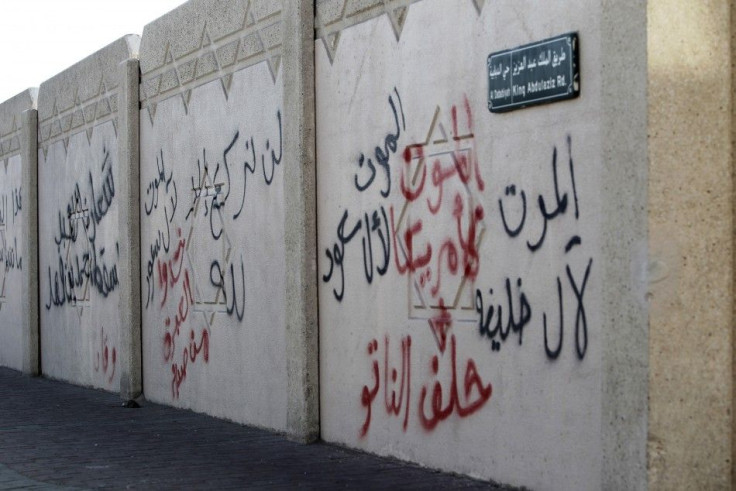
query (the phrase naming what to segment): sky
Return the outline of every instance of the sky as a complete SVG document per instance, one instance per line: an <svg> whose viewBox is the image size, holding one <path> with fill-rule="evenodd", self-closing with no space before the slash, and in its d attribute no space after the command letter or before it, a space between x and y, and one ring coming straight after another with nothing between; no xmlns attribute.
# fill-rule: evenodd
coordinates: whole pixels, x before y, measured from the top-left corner
<svg viewBox="0 0 736 491"><path fill-rule="evenodd" d="M145 25L182 4L186 0L0 0L0 44L2 51L0 66L0 103L31 87L37 87L46 80L126 34L141 34Z"/></svg>

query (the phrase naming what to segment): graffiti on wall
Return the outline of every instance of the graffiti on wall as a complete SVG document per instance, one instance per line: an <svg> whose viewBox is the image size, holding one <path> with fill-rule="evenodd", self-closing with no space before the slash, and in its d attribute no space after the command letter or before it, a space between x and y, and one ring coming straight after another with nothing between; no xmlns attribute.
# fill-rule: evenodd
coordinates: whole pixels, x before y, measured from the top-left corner
<svg viewBox="0 0 736 491"><path fill-rule="evenodd" d="M7 294L14 283L11 278L11 273L15 271L21 271L23 268L23 260L21 252L18 245L18 240L15 227L16 219L18 219L22 209L22 187L13 187L7 193L0 195L0 264L0 309L7 300Z"/></svg>
<svg viewBox="0 0 736 491"><path fill-rule="evenodd" d="M472 308L471 292L479 271L481 256L477 253L485 234L485 212L479 196L485 187L476 155L472 113L468 99L464 98L461 108L455 105L450 108L448 123L446 113L437 107L424 140L407 146L404 151L400 175L400 188L404 201L400 210L391 209L392 235L397 253L395 257L397 272L407 277L412 295L410 299L410 317L429 320L446 311L451 312L454 318L467 320Z"/></svg>
<svg viewBox="0 0 736 491"><path fill-rule="evenodd" d="M458 364L457 342L455 335L450 333L452 317L446 311L434 322L444 324L445 337L438 353L432 355L429 362L430 374L421 383L419 395L412 398L412 377L411 366L412 338L410 334L401 338L399 356L392 352L388 334L384 336L384 341L381 347L375 338L370 341L367 349L371 364L371 384L363 386L360 393L360 402L366 414L359 431L359 437L365 437L370 427L374 400L379 396L378 409L383 409L388 417L399 417L402 421L402 430L406 432L411 418L415 416L425 431L432 431L439 424L452 416L462 419L468 417L482 408L492 395L491 383L484 382L473 359L465 358ZM380 363L381 355L383 351L383 363Z"/></svg>
<svg viewBox="0 0 736 491"><path fill-rule="evenodd" d="M323 282L331 284L334 297L340 303L345 295L345 281L344 262L346 254L346 248L360 231L363 257L363 265L366 281L372 284L375 272L381 277L389 270L391 254L391 244L389 224L387 217L386 207L382 204L377 209L369 210L350 218L350 211L346 208L336 229L337 238L331 247L324 250L329 264L328 270L322 277ZM383 199L388 198L391 193L391 171L389 160L399 151L399 141L406 128L404 112L399 92L395 87L393 93L388 96L388 105L391 111L392 127L378 139L379 144L371 151L359 154L356 159L358 169L355 173L353 183L358 192L362 193L370 190L378 193ZM376 245L377 260L374 261L374 241ZM376 174L381 176L376 182Z"/></svg>
<svg viewBox="0 0 736 491"><path fill-rule="evenodd" d="M2 196L0 199L0 260L3 264L3 268L6 274L13 270L22 270L22 258L17 243L17 238L12 232L12 225L14 225L22 208L22 187L11 189L10 193Z"/></svg>
<svg viewBox="0 0 736 491"><path fill-rule="evenodd" d="M115 187L113 163L109 150L103 147L99 165L101 177L95 179L91 169L82 180L77 182L65 208L57 211L58 227L54 237L57 255L47 270L49 285L48 299L44 305L47 310L65 305L82 306L90 300L92 292L105 299L119 286L117 264L120 254L118 242L112 251L98 240L98 230L113 204L115 196Z"/></svg>
<svg viewBox="0 0 736 491"><path fill-rule="evenodd" d="M189 186L179 184L162 148L156 158L155 176L145 185L142 197L145 219L152 224L154 240L146 248L145 277L147 295L144 309L158 309L163 315L162 356L171 373L171 391L173 399L179 397L181 388L193 366L207 364L210 358L210 338L216 325L216 316L223 315L241 324L245 316L245 255L232 238L234 231L246 226L260 211L251 196L254 185L270 187L279 174L283 148L281 111L277 109L272 126L272 136L261 138L236 130L224 146L213 152L204 147L196 157L196 171L185 180ZM191 198L188 209L179 206L180 195L185 201L188 194Z"/></svg>
<svg viewBox="0 0 736 491"><path fill-rule="evenodd" d="M377 339L370 340L367 346L371 378L360 390L360 403L364 413L359 435L364 438L369 431L375 408L384 408L386 415L401 418L404 432L413 418L428 432L453 415L464 418L481 409L491 397L492 385L482 379L474 360L458 353L451 312L457 303L457 294L449 295L451 280L446 279L441 287L440 275L464 277L458 283L467 289L467 278L476 278L479 258L477 249L482 231L483 208L457 191L458 187L466 188L471 183L482 191L483 186L472 145L472 117L466 102L466 127L460 132L457 107L451 107L452 125L440 121L440 109L436 110L426 142L407 145L404 141L407 128L403 104L397 88L388 95L384 111L388 129L375 138L378 143L372 151L359 153L355 160L357 167L351 183L358 193L370 193L379 204L374 208L351 215L351 209L345 209L336 228L336 240L325 251L327 268L321 280L329 285L336 301L342 302L346 294L345 264L349 246L359 235L361 248L365 281L370 284L393 268L425 291L409 301L419 312L416 316L427 320L437 342L437 351L429 356L428 373L417 387L411 371L412 335L401 336L398 348L391 348L390 335L386 333L381 344ZM448 214L450 230L436 230L429 226L438 214ZM398 191L404 204L398 214L388 199ZM392 184L396 178L396 161L405 162L398 170L399 188ZM473 309L469 299L465 309Z"/></svg>
<svg viewBox="0 0 736 491"><path fill-rule="evenodd" d="M99 342L94 354L94 371L102 376L107 384L112 384L115 375L117 359L117 350L113 342L109 339L104 327L100 327Z"/></svg>
<svg viewBox="0 0 736 491"><path fill-rule="evenodd" d="M359 436L366 437L377 414L399 418L404 432L414 418L421 429L431 431L450 418L463 419L483 409L491 399L492 385L482 372L488 368L462 353L454 330L467 326L489 343L489 353L498 352L508 339L523 344L525 329L537 329L536 348L551 362L561 356L565 338L572 336L572 356L584 361L589 341L588 317L583 299L592 273L593 257L584 253L579 224L583 209L576 189L572 136L568 134L563 152L551 143L551 156L541 183L527 189L518 183L497 184L483 179L477 152L471 105L466 96L460 104L436 108L424 137L412 143L405 142L406 117L397 88L389 96L385 114L393 124L372 152L360 152L356 157L357 168L351 186L359 193L373 192L372 201L378 205L367 210L344 209L326 251L322 281L330 288L333 298L341 305L357 277L345 274L345 264L361 250L350 245L361 238L365 281L372 286L375 270L380 278L390 271L407 280L408 320L426 320L437 351L416 352L418 331L402 335L394 342L390 333L369 340L367 346L367 379L359 391L361 414ZM526 271L498 278L497 285L491 275L480 275L483 258L479 250L488 237L513 242L513 252L525 263L531 255L558 249L563 265L559 274L551 274L550 291L556 293L536 302L526 285L532 284L536 296L545 277ZM551 297L556 299L558 311L550 311L546 299ZM420 373L412 373L412 359L419 359ZM573 313L566 312L564 306L573 305ZM401 194L389 201L393 192ZM564 243L556 243L567 233Z"/></svg>
<svg viewBox="0 0 736 491"><path fill-rule="evenodd" d="M167 172L165 159L162 150L156 158L156 176L150 181L146 187L143 206L146 215L149 219L153 216L156 222L163 220L163 225L154 232L155 238L144 253L148 256L145 260L146 301L145 307L146 309L154 298L156 282L154 277L156 262L160 254L168 254L171 246L171 228L177 210L178 200L178 195L176 183L173 179L173 169Z"/></svg>
<svg viewBox="0 0 736 491"><path fill-rule="evenodd" d="M272 124L272 137L258 140L255 135L247 136L236 130L225 147L221 149L216 162L211 162L205 148L197 159L197 172L190 177L192 197L191 205L185 217L189 224L187 253L193 266L195 310L202 313L208 325L213 326L215 314L223 314L242 322L244 317L245 295L245 257L231 238L234 230L245 225L258 213L257 204L246 200L250 188L260 185L271 186L279 170L283 153L281 112L277 109ZM202 254L208 255L204 261ZM198 256L195 261L194 250Z"/></svg>
<svg viewBox="0 0 736 491"><path fill-rule="evenodd" d="M174 308L173 315L167 315L164 320L163 351L163 358L165 363L169 364L172 376L171 386L172 396L178 399L180 387L186 378L188 365L197 361L201 352L201 358L204 363L209 362L209 333L206 327L196 327L196 323L187 323L194 303L189 270L184 266L186 239L181 236L181 229L177 229L177 235L178 239L177 246L169 259L157 260L158 286L162 294L159 307L163 308L170 302ZM185 340L182 342L182 331L185 331ZM195 336L201 340L198 345L195 340ZM186 336L186 329L190 330Z"/></svg>
<svg viewBox="0 0 736 491"><path fill-rule="evenodd" d="M498 201L498 209L504 233L513 241L521 241L521 250L533 254L545 247L559 247L565 259L564 271L555 277L559 315L551 315L549 327L546 311L542 313L542 323L544 334L544 350L548 358L552 360L559 358L562 349L565 329L564 296L571 295L575 302L574 329L574 346L577 357L581 360L585 357L588 344L588 326L584 300L584 296L593 263L592 256L584 257L581 265L571 259L582 244L582 237L576 232L571 233L563 244L550 244L545 240L550 229L555 226L563 227L561 221L569 217L575 222L580 221L581 209L576 188L572 144L572 138L569 134L566 139L567 175L564 184L560 179L560 169L557 146L553 146L549 170L549 188L536 195L536 199L528 203L526 191L515 184L507 185ZM523 330L532 320L532 303L522 289L523 281L521 277L507 278L503 280L501 294L494 296L494 288L488 288L486 295L480 288L475 291L475 309L478 315L478 325L480 336L489 340L492 351L499 351L512 332L517 338L520 346L523 341ZM527 227L527 215L537 213L537 223L541 222L541 231ZM552 319L558 319L556 330L552 328ZM574 225L562 228L563 233L570 228L577 229Z"/></svg>

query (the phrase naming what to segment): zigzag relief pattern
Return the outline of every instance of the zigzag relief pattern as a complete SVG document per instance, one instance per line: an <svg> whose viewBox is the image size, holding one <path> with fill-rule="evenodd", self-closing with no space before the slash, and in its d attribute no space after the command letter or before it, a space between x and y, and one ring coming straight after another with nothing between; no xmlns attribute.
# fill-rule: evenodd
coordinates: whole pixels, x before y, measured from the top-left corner
<svg viewBox="0 0 736 491"><path fill-rule="evenodd" d="M15 155L19 154L21 150L22 126L22 115L24 111L36 108L38 91L38 88L30 88L13 97L0 104L0 161L4 164L5 170L7 170L8 160Z"/></svg>
<svg viewBox="0 0 736 491"><path fill-rule="evenodd" d="M217 39L212 38L205 23L198 48L174 59L168 44L165 51L163 65L143 75L140 92L141 109L147 108L152 124L154 119L157 103L179 94L187 115L192 90L215 80L220 80L225 98L228 99L233 73L266 60L274 84L281 64L282 33L281 8L264 12L260 18L252 0L247 6L241 28Z"/></svg>
<svg viewBox="0 0 736 491"><path fill-rule="evenodd" d="M38 137L39 145L46 158L48 151L48 147L55 142L62 141L66 152L70 137L85 130L89 144L93 135L94 127L109 121L113 122L115 132L117 136L117 121L118 99L117 87L109 89L101 77L96 94L83 101L79 97L78 88L75 95L73 105L65 108L59 108L55 99L51 116L39 122L39 130Z"/></svg>
<svg viewBox="0 0 736 491"><path fill-rule="evenodd" d="M8 133L0 135L0 160L4 160L4 166L7 168L9 158L20 152L20 132L21 132L18 120L14 115L12 122L10 131Z"/></svg>
<svg viewBox="0 0 736 491"><path fill-rule="evenodd" d="M322 39L330 62L332 64L336 53L341 31L353 26L384 14L388 17L398 42L407 16L410 5L421 0L317 0L315 8L315 39ZM471 0L479 16L486 0Z"/></svg>

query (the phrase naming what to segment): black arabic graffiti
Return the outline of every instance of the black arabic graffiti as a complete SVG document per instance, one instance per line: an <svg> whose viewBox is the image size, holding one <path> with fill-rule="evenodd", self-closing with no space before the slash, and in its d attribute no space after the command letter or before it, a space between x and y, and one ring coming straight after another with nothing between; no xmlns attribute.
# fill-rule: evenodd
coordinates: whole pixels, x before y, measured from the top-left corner
<svg viewBox="0 0 736 491"><path fill-rule="evenodd" d="M548 210L547 202L541 192L537 198L538 206L543 225L541 233L537 240L533 242L528 240L526 242L528 249L533 252L539 249L543 244L546 237L549 222L566 213L568 204L568 196L567 191L561 195L558 178L557 147L554 146L551 164L553 182L555 207L553 211ZM504 230L510 237L515 238L520 234L525 224L527 213L527 200L525 192L521 190L518 195L521 200L521 216L516 226L509 225L510 221L507 217L508 207L504 208L504 200L499 198L498 202ZM567 137L568 150L570 154L569 163L569 168L575 211L575 219L579 219L579 210L577 192L574 175L574 166L571 151L571 137ZM511 197L518 196L515 184L505 187L505 197Z"/></svg>
<svg viewBox="0 0 736 491"><path fill-rule="evenodd" d="M13 214L13 224L15 224L15 217L20 213L21 207L21 188L14 188L10 191L10 195L4 195L0 200L0 226L6 227L0 243L0 260L4 265L6 273L12 270L22 270L22 257L18 248L17 241L17 237L12 236L12 246L11 243L12 228L8 228L7 219L9 215L7 211L8 207L7 202L9 196L10 198Z"/></svg>
<svg viewBox="0 0 736 491"><path fill-rule="evenodd" d="M19 255L19 250L17 244L17 237L13 237L13 245L11 248L6 242L2 244L2 249L0 249L0 261L3 262L6 273L12 270L22 270L22 256Z"/></svg>
<svg viewBox="0 0 736 491"><path fill-rule="evenodd" d="M240 265L241 279L241 300L239 306L237 299L236 280L236 276L233 264L229 265L230 286L228 287L227 277L226 279L227 271L223 272L220 263L216 260L211 263L210 270L210 281L212 285L223 293L226 307L227 314L231 316L234 312L239 322L243 320L244 314L245 289L244 272L244 265L241 257Z"/></svg>
<svg viewBox="0 0 736 491"><path fill-rule="evenodd" d="M87 280L95 291L105 298L119 286L117 266L114 262L108 265L105 261L105 248L96 245L98 227L111 208L115 194L114 178L110 153L103 147L103 161L101 167L103 176L101 184L96 185L91 171L88 172L89 194L84 196L80 189L79 182L75 184L74 190L66 208L66 216L58 211L58 235L53 238L58 250L58 269L52 273L52 267L48 266L49 292L49 299L45 306L48 311L53 306L61 306L67 303L74 303L82 299L75 291L82 288ZM87 248L81 254L72 252L72 245L86 238ZM119 247L116 242L115 247L116 258L120 255Z"/></svg>
<svg viewBox="0 0 736 491"><path fill-rule="evenodd" d="M76 291L83 288L85 280L89 280L90 284L104 298L108 297L110 293L114 291L119 284L117 265L109 266L101 261L105 251L103 247L99 252L92 246L91 252L85 252L81 256L77 255L70 261L65 261L63 257L58 257L59 269L53 273L53 281L51 267L48 268L49 288L49 301L45 306L48 311L53 306L62 306L67 303L75 303L81 300L77 295ZM119 250L116 245L116 251L119 258Z"/></svg>
<svg viewBox="0 0 736 491"><path fill-rule="evenodd" d="M13 221L15 224L15 217L21 212L22 208L22 196L21 194L22 188L16 188L12 190L12 194L13 216Z"/></svg>
<svg viewBox="0 0 736 491"><path fill-rule="evenodd" d="M394 92L398 102L401 115L401 127L399 124L399 119L393 97L389 94L388 101L393 114L395 129L394 133L389 132L383 139L383 146L376 146L373 152L376 163L384 170L386 179L386 188L380 191L381 195L385 198L389 196L391 189L391 175L389 163L389 159L391 155L396 153L398 140L401 134L401 128L406 129L402 103L398 90L394 87ZM358 167L362 169L366 165L370 172L370 175L364 184L360 184L357 172L354 178L355 188L362 192L369 188L375 179L376 173L376 169L372 159L368 156L367 160L363 152L358 158Z"/></svg>
<svg viewBox="0 0 736 491"><path fill-rule="evenodd" d="M149 183L146 190L146 195L148 198L144 201L145 215L150 216L153 211L158 208L159 198L159 189L164 184L164 194L169 198L173 208L175 211L177 205L178 197L176 189L176 183L173 179L173 170L169 172L168 177L166 174L165 162L163 156L163 150L161 150L160 155L156 157L157 170L157 174ZM173 186L173 196L169 196L170 190Z"/></svg>
<svg viewBox="0 0 736 491"><path fill-rule="evenodd" d="M531 302L522 289L522 278L517 278L517 293L513 293L510 278L505 279L505 291L507 316L504 324L503 307L502 303L494 304L491 298L485 299L480 289L476 289L475 298L475 307L479 317L479 334L490 339L492 351L498 351L511 332L518 333L519 344L522 344L523 328L533 320ZM553 147L551 163L552 184L554 195L552 208L541 192L537 197L537 206L542 222L542 231L535 240L525 240L527 249L534 253L544 246L549 223L565 215L569 204L569 193L571 193L575 222L579 219L580 213L572 154L572 138L568 135L566 143L569 157L568 162L570 186L565 192L561 191L559 176L557 146ZM529 210L526 193L513 183L504 188L503 197L498 199L499 209L503 228L508 237L516 240L524 231ZM575 350L579 360L584 359L588 344L588 323L583 299L594 259L589 257L582 280L576 280L569 263L565 267L568 283L577 304L575 319ZM556 345L551 340L552 335L548 330L546 311L542 315L542 323L544 336L544 350L549 359L554 360L558 358L562 349L564 335L563 282L559 274L556 278L559 311L559 324ZM564 255L568 254L577 246L582 246L582 238L574 233L564 246ZM492 296L494 291L490 288L487 293ZM515 309L519 314L517 319L514 314ZM511 204L515 198L516 205Z"/></svg>
<svg viewBox="0 0 736 491"><path fill-rule="evenodd" d="M347 246L360 230L364 231L361 239L363 255L363 265L366 281L371 285L376 271L380 277L385 275L389 268L391 259L391 230L385 206L381 205L376 209L364 212L362 218L355 219L348 224L349 210L345 210L337 227L337 239L330 248L324 249L329 263L329 269L322 277L323 282L328 283L336 276L335 269L339 270L340 281L338 286L333 287L333 294L336 300L342 301L345 291L345 280L344 263ZM402 130L406 130L405 117L399 91L394 87L393 94L388 96L388 101L392 114L394 128L384 135L380 145L375 146L373 153L376 162L384 172L386 180L386 187L380 190L380 195L386 199L391 193L391 176L389 160L398 151L398 143ZM362 193L373 186L377 171L373 159L361 153L357 160L359 170L354 176L354 184L356 189ZM374 263L374 243L380 243L380 249L376 248L382 259L380 264ZM359 176L360 170L368 170L367 177ZM350 227L346 234L346 226Z"/></svg>
<svg viewBox="0 0 736 491"><path fill-rule="evenodd" d="M518 344L522 345L523 329L530 322L532 315L532 309L527 297L522 290L522 281L520 277L516 282L518 293L518 319L514 314L514 301L510 278L505 279L505 288L507 303L507 318L505 331L503 327L503 306L490 304L485 312L483 296L480 290L476 288L475 301L476 311L479 315L479 331L481 335L491 340L491 347L493 351L499 351L502 343L512 332L518 334ZM495 325L489 328L495 313L496 320ZM493 295L493 289L489 289L489 295ZM495 339L498 335L500 340Z"/></svg>
<svg viewBox="0 0 736 491"><path fill-rule="evenodd" d="M214 239L218 240L222 234L223 220L221 212L225 207L231 194L231 166L239 164L230 161L232 153L238 150L237 145L241 137L240 131L236 131L230 142L223 151L222 164L216 163L214 174L210 175L210 166L208 166L206 148L202 152L202 159L197 160L198 173L196 183L193 175L191 179L194 196L193 204L184 219L188 219L195 209L197 203L200 199L204 207L204 216L209 217L210 223L210 231ZM270 139L265 139L265 153L257 152L257 146L253 136L244 139L243 147L250 156L243 159L243 191L239 208L232 216L234 220L239 218L244 210L248 179L248 174L254 174L257 169L257 154L260 153L261 165L264 181L269 187L274 179L276 168L281 162L283 149L281 112L277 109L276 116L279 136L278 145L278 155L275 150L276 145L272 148ZM266 158L266 153L269 154L270 166L270 171L267 171ZM223 171L225 181L218 183L218 178ZM214 223L214 211L218 211L218 223Z"/></svg>
<svg viewBox="0 0 736 491"><path fill-rule="evenodd" d="M577 355L580 360L583 359L587 350L588 338L587 320L583 298L593 260L591 257L588 262L582 282L580 287L574 279L569 265L566 266L566 271L569 282L574 294L577 305L575 320L575 346ZM556 278L559 303L559 330L557 347L554 350L549 347L546 313L543 315L544 341L546 354L550 359L554 359L558 358L562 348L564 329L563 296L562 284L559 276Z"/></svg>
<svg viewBox="0 0 736 491"><path fill-rule="evenodd" d="M323 282L330 282L335 268L339 268L340 276L339 290L333 287L333 294L337 300L341 301L344 295L345 278L344 269L345 246L352 240L359 231L363 230L364 234L362 238L363 264L366 279L369 284L373 282L374 270L381 276L385 275L389 268L391 251L390 230L385 208L381 206L378 211L374 211L370 214L364 213L363 220L358 219L346 236L345 227L348 217L348 210L345 211L337 229L338 240L334 245L331 252L328 248L326 252L330 265L328 272L322 276ZM381 246L378 250L382 257L382 265L374 264L373 234L377 235Z"/></svg>
<svg viewBox="0 0 736 491"><path fill-rule="evenodd" d="M193 197L192 203L184 220L201 216L207 220L211 238L214 243L221 241L225 232L226 221L231 217L234 222L249 211L246 205L246 194L248 193L249 175L254 176L259 169L259 157L263 181L267 187L274 182L283 157L282 124L281 111L277 110L275 115L278 135L278 141L268 138L263 142L252 135L246 137L237 129L222 152L221 162L215 162L213 167L208 160L207 150L203 148L201 158L197 158L197 175L191 177ZM243 320L245 311L245 265L241 254L239 267L228 259L211 259L209 273L210 285L216 291L216 297L223 296L227 315L235 315L239 322ZM236 202L239 189L235 189L233 181L242 166L243 183L241 199L237 210L230 208L232 201L231 194ZM250 187L255 185L251 177ZM238 280L238 268L241 272Z"/></svg>
<svg viewBox="0 0 736 491"><path fill-rule="evenodd" d="M173 178L173 169L167 173L162 149L156 159L157 174L149 183L146 189L147 198L144 202L144 211L148 217L158 209L160 188L163 188L164 199L162 208L165 228L159 228L156 232L156 237L149 247L149 257L146 264L146 275L147 291L145 308L147 308L154 297L155 290L154 271L155 263L161 252L168 253L171 241L171 224L174 219L178 203L178 195L176 182Z"/></svg>

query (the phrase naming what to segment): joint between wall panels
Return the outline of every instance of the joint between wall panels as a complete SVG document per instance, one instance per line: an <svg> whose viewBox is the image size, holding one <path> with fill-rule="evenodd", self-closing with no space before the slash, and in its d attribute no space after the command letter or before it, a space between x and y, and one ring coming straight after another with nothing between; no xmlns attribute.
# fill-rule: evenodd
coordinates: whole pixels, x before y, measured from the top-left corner
<svg viewBox="0 0 736 491"><path fill-rule="evenodd" d="M23 333L23 372L29 375L36 376L41 374L40 351L39 314L40 305L39 298L38 271L38 163L37 142L38 114L36 109L28 109L22 115L23 127L22 142L23 158L23 184L27 190L26 194L27 210L24 210L23 216L26 229L24 235L24 252L27 270L23 279L24 297L28 303L24 312Z"/></svg>
<svg viewBox="0 0 736 491"><path fill-rule="evenodd" d="M128 263L125 269L128 274L125 280L133 287L123 292L122 301L125 305L120 339L122 355L121 360L120 395L123 400L135 399L142 394L143 387L142 374L141 313L140 263L141 259L140 248L140 202L139 115L138 110L140 71L138 59L129 59L120 63L118 68L121 85L122 102L120 116L121 143L118 148L120 164L128 171L123 183L128 200L121 211L121 220L130 232L125 239L125 245L128 251Z"/></svg>
<svg viewBox="0 0 736 491"><path fill-rule="evenodd" d="M732 202L731 219L731 246L733 251L732 262L732 277L731 286L732 292L736 292L736 103L734 93L736 89L736 0L730 0L730 35L731 87L729 92L731 143L730 153L731 159L730 165L731 173L731 198ZM730 483L732 487L736 487L736 337L732 328L730 331L732 348L731 359L731 439L730 466L731 470ZM732 297L731 325L736 321L736 301Z"/></svg>
<svg viewBox="0 0 736 491"><path fill-rule="evenodd" d="M285 192L287 214L286 235L288 271L286 297L299 300L287 309L287 372L289 376L287 421L288 433L294 439L305 442L315 441L319 435L319 352L316 272L314 268L316 252L316 207L314 107L314 53L313 30L314 10L310 2L286 3L283 13L284 31L297 34L284 39L284 90L286 158L295 164L286 171Z"/></svg>

